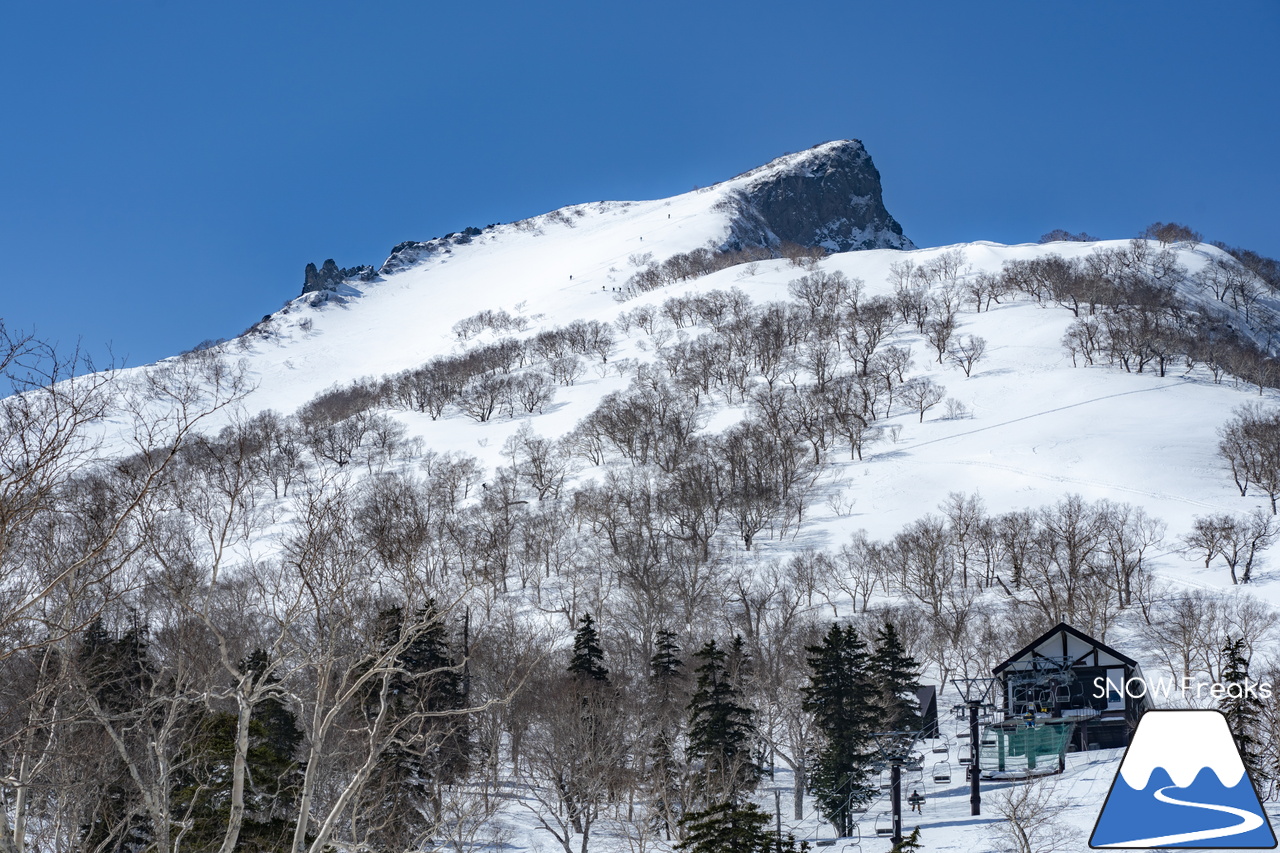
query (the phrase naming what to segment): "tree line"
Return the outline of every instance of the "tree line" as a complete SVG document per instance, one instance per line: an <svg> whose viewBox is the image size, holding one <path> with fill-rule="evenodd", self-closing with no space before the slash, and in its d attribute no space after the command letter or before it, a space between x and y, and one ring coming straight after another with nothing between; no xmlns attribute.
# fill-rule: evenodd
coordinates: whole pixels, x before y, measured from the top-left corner
<svg viewBox="0 0 1280 853"><path fill-rule="evenodd" d="M932 513L879 542L862 533L827 551L792 544L832 486L822 476L837 459L858 458L894 436L893 414L925 418L946 392L912 372L915 347L967 374L982 354L956 335L957 312L1007 298L1003 276L978 280L954 251L925 264L895 263L891 296L866 296L862 282L812 266L789 285L790 301L754 304L739 291L712 291L626 309L615 324L586 322L481 344L404 373L328 390L292 414L235 412L248 390L242 374L213 348L140 373L86 372L32 337L0 331L0 365L19 392L0 401L0 793L0 850L471 850L500 839L517 811L572 853L595 832L642 849L662 841L709 853L719 837L764 838L752 796L765 772L791 771L797 814L809 793L831 822L844 827L864 802L871 730L910 725L908 692L921 667L940 677L985 673L1006 654L1061 619L1103 638L1121 618L1152 632L1181 625L1187 669L1223 668L1199 653L1204 603L1160 587L1149 566L1165 527L1134 506L1067 496L1053 505L990 515L977 495L952 494ZM499 466L423 447L392 414L396 409L477 420L537 414L510 390L518 380L553 388L579 377L585 364L629 378L563 437L537 435L532 416L504 445ZM1261 617L1224 602L1220 622L1258 651L1273 628ZM460 343L522 329L495 311L459 326ZM654 358L645 365L615 358L618 336L636 329ZM705 429L713 403L740 406L742 421L715 434ZM1045 274L1015 267L1014 276L1033 283ZM1205 560L1226 559L1221 535ZM110 422L117 444L96 439Z"/></svg>

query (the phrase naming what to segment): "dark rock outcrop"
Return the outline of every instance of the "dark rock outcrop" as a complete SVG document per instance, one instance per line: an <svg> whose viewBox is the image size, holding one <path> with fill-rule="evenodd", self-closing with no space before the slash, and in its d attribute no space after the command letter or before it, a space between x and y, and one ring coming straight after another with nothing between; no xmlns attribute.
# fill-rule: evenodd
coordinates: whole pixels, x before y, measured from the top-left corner
<svg viewBox="0 0 1280 853"><path fill-rule="evenodd" d="M809 246L820 246L836 252L880 248L911 249L915 246L903 233L902 227L889 213L883 203L880 176L862 143L856 139L821 144L802 153L782 157L733 180L742 184L731 197L735 213L730 239L743 245L776 245L779 241Z"/></svg>
<svg viewBox="0 0 1280 853"><path fill-rule="evenodd" d="M320 291L338 291L343 283L353 281L370 281L376 278L377 274L373 267L368 265L352 268L339 268L333 259L327 259L318 270L314 263L308 263L305 269L302 295Z"/></svg>
<svg viewBox="0 0 1280 853"><path fill-rule="evenodd" d="M431 256L441 252L445 249L447 242L442 238L435 238L427 241L406 241L396 245L378 271L380 275L390 275L410 268Z"/></svg>

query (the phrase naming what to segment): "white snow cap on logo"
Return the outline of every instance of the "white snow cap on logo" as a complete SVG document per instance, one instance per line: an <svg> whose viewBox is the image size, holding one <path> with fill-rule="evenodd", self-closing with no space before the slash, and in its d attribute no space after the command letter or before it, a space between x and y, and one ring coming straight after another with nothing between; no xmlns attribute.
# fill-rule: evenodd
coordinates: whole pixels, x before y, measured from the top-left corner
<svg viewBox="0 0 1280 853"><path fill-rule="evenodd" d="M1163 767L1168 773L1177 787L1188 787L1203 768L1210 768L1225 787L1234 787L1246 773L1224 716L1216 711L1178 711L1146 714L1142 721L1141 737L1136 738L1127 751L1119 773L1132 789L1143 790L1156 767Z"/></svg>

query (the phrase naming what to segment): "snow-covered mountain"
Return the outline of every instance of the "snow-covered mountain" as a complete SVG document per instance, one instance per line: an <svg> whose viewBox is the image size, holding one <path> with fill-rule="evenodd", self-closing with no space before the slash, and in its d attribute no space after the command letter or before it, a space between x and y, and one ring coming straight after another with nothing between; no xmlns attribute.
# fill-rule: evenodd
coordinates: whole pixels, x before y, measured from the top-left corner
<svg viewBox="0 0 1280 853"><path fill-rule="evenodd" d="M160 371L186 359L217 357L242 369L252 388L238 413L220 412L212 426L270 411L291 415L323 393L361 385L372 408L437 458L476 457L486 491L513 457L513 440L565 439L606 402L678 386L695 437L718 454L720 437L774 412L784 425L831 396L825 385L879 395L868 377L871 352L897 362L885 371L886 394L862 405L865 445L830 425L833 408L814 414L831 437L805 438L809 492L749 537L714 528L721 565L741 570L739 596L748 602L749 573L869 540L884 541L966 495L989 516L1055 506L1069 494L1154 518L1143 554L1145 594L1165 583L1172 591L1229 589L1225 569L1186 550L1182 541L1200 516L1243 513L1265 504L1253 489L1243 498L1219 455L1219 430L1239 405L1276 398L1268 383L1225 372L1225 348L1267 342L1280 301L1249 278L1226 252L1204 244L1115 241L1006 245L985 242L916 249L884 206L878 175L861 143L842 140L792 154L727 181L667 199L584 203L532 218L399 245L379 267L308 266L302 294L239 339L134 372ZM521 353L497 373L538 373L548 390L536 404L469 413L454 401L437 409L390 402L397 377L442 360L457 362L504 341ZM1081 849L1121 758L1114 750L1071 756L1057 799L1077 838ZM959 783L929 790L928 850L990 850L990 820L968 820L967 793ZM912 599L885 578L857 593L841 580L809 587L805 619L849 618L866 602L894 607ZM725 353L742 354L738 337L777 321L793 330L775 365L699 383ZM609 595L547 580L548 593L568 600L528 607L563 646L587 595ZM570 487L589 488L629 465L578 444L562 475ZM607 329L606 342L582 357L544 352L538 340L577 323ZM1113 601L1097 619L1112 642L1139 658L1166 652L1153 648ZM1052 276L1091 265L1090 283L1120 281L1143 306L1113 328L1120 290L1066 289ZM539 524L566 524L524 485L501 509L518 506ZM858 362L859 311L896 317ZM1250 590L1270 607L1280 602L1271 559L1262 555ZM740 616L727 588L709 594L724 610L702 623L685 613L687 633L700 637L715 619ZM418 456L344 469L355 479L401 467L414 476L426 466ZM674 471L646 461L638 478L662 494ZM255 532L258 558L278 553L279 523ZM966 600L1015 598L1001 580L989 579ZM517 847L532 849L542 836L528 817L514 829ZM993 623L983 642L1008 642L1006 653L1016 652L1015 629ZM826 831L813 816L787 823L802 838ZM1103 351L1086 336L1147 335ZM507 588L505 575L497 586L519 609L536 593ZM292 511L289 501L263 492L278 522ZM623 849L623 840L601 833L591 850ZM1147 674L1160 672L1170 658L1142 659ZM806 342L807 328L825 323L839 325ZM1212 352L1189 351L1191 339L1220 347ZM956 632L979 631L957 616ZM1044 283L1007 284L1021 274ZM942 675L931 658L925 680ZM876 799L864 821L886 805Z"/></svg>
<svg viewBox="0 0 1280 853"><path fill-rule="evenodd" d="M1195 514L1250 509L1254 502L1241 499L1219 460L1217 431L1234 407L1257 398L1257 390L1229 378L1215 382L1206 368L1174 366L1161 378L1150 368L1140 373L1103 365L1075 366L1061 339L1075 317L1067 308L1010 297L979 313L965 305L955 335L985 338L986 353L968 378L958 367L940 362L923 335L904 327L890 342L912 347L915 374L936 380L963 409L963 416L941 417L941 406L920 420L904 411L889 419L897 436L838 468L851 510L813 516L817 541L837 541L856 528L886 534L934 507L951 491L979 491L992 511L1051 503L1067 492L1143 505L1182 532ZM392 255L372 281L353 279L302 295L262 322L253 333L218 348L244 365L255 388L247 408L291 413L318 393L360 378L392 374L509 335L525 339L576 320L614 321L620 313L682 295L738 290L757 304L788 299L788 284L806 272L784 258L742 264L622 300L627 282L643 265L725 241L734 233L734 194L775 173L791 174L824 148L820 146L721 184L667 199L576 205L528 220L420 244L411 264L404 249ZM891 266L905 262L922 266L958 252L964 281L1000 273L1004 264L1058 256L1073 260L1128 247L1128 241L1007 245L986 242L913 250L878 249L831 254L817 268L865 282L865 295L892 297ZM412 411L393 414L434 449L465 451L497 463L496 450L525 419L497 419L480 425L456 412L437 421ZM530 419L535 431L553 437L567 433L606 394L626 387L628 379L611 370L559 389L555 407ZM524 331L460 340L454 325L485 310L501 310L523 319ZM652 361L653 337L635 328L620 337L614 360ZM1175 259L1193 274L1226 254L1211 246L1173 247ZM1222 305L1200 285L1187 281L1178 286L1189 305ZM710 432L741 417L741 407L710 405ZM675 336L696 337L704 328L672 329Z"/></svg>

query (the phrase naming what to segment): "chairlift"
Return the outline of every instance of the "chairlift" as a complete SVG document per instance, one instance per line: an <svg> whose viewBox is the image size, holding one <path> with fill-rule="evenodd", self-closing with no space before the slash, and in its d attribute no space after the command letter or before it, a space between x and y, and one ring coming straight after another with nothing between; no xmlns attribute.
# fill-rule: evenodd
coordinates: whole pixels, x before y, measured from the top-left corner
<svg viewBox="0 0 1280 853"><path fill-rule="evenodd" d="M945 784L951 782L951 765L946 761L940 761L934 764L932 776L934 782L938 784Z"/></svg>
<svg viewBox="0 0 1280 853"><path fill-rule="evenodd" d="M962 729L957 732L957 737L960 739L966 739L970 738L971 732L967 729Z"/></svg>
<svg viewBox="0 0 1280 853"><path fill-rule="evenodd" d="M979 744L982 746L995 746L998 744L994 734L988 733L984 733Z"/></svg>
<svg viewBox="0 0 1280 853"><path fill-rule="evenodd" d="M961 765L970 765L972 762L972 758L971 753L965 752L960 755L958 760Z"/></svg>
<svg viewBox="0 0 1280 853"><path fill-rule="evenodd" d="M925 802L926 797L917 791L912 793L908 798L908 804L913 807L922 807Z"/></svg>
<svg viewBox="0 0 1280 853"><path fill-rule="evenodd" d="M887 837L893 835L894 828L892 814L888 812L883 812L876 817L875 826L876 835L880 837Z"/></svg>
<svg viewBox="0 0 1280 853"><path fill-rule="evenodd" d="M918 753L912 753L903 764L904 771L913 772L921 772L923 764L923 756Z"/></svg>
<svg viewBox="0 0 1280 853"><path fill-rule="evenodd" d="M1061 704L1069 703L1071 699L1071 688L1067 685L1063 684L1058 686L1055 690L1057 702Z"/></svg>
<svg viewBox="0 0 1280 853"><path fill-rule="evenodd" d="M932 748L932 752L938 754L947 754L949 751L949 742L944 738L937 739Z"/></svg>
<svg viewBox="0 0 1280 853"><path fill-rule="evenodd" d="M883 771L880 776L879 787L883 790L887 790L892 788L892 773L889 771Z"/></svg>

